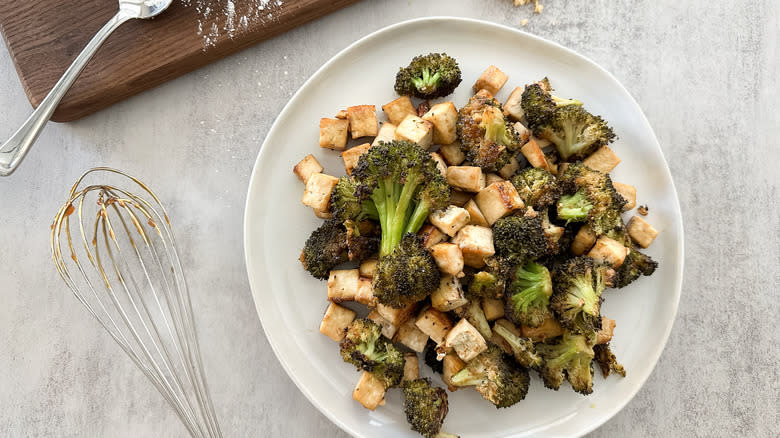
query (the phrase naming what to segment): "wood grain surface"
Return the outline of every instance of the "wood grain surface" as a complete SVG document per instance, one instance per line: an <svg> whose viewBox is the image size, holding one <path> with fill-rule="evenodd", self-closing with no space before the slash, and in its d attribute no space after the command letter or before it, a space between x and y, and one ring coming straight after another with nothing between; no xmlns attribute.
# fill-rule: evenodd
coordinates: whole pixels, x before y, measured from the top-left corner
<svg viewBox="0 0 780 438"><path fill-rule="evenodd" d="M52 120L60 122L75 120L136 94L352 3L359 0L290 0L267 2L256 0L192 0L186 1L176 0L167 11L153 20L134 20L121 26L99 50L54 113ZM117 0L0 0L0 28L30 103L37 107L68 66L92 37L117 11ZM223 5L229 3L235 7L234 12L226 11ZM261 4L266 5L260 12L256 6ZM239 20L251 13L249 20Z"/></svg>

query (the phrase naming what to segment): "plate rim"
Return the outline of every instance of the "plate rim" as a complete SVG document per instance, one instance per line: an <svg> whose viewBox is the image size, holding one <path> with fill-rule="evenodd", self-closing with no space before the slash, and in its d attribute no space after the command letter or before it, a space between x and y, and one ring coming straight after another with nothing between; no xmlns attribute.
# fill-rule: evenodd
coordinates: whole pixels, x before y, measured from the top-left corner
<svg viewBox="0 0 780 438"><path fill-rule="evenodd" d="M637 111L644 126L652 135L650 139L659 152L663 163L662 170L671 183L672 200L680 219L679 223L674 221L675 226L679 225L679 240L676 244L676 255L679 261L679 273L674 280L672 314L662 335L662 341L649 353L653 364L646 375L639 377L639 382L624 400L616 404L599 420L590 424L573 436L582 436L593 431L610 420L628 404L644 386L647 380L656 368L661 355L665 349L678 314L685 265L684 250L684 229L683 218L676 186L667 161L657 137L644 112L627 88L611 73L590 58L549 39L535 35L507 25L485 20L464 17L446 16L429 16L405 20L383 27L364 36L346 46L318 68L298 89L277 116L264 139L255 161L248 185L244 208L243 229L244 262L256 311L264 333L272 350L288 376L314 407L342 430L354 437L364 437L356 431L329 410L320 405L309 390L290 369L287 359L277 348L279 340L271 334L264 324L256 292L259 288L249 271L250 263L249 220L250 202L258 173L259 164L264 160L268 150L267 143L279 127L279 120L283 120L294 105L309 87L322 73L348 53L370 40L403 27L424 23L445 22L456 22L487 26L501 29L531 40L536 43L549 44L564 52L589 64L614 82Z"/></svg>

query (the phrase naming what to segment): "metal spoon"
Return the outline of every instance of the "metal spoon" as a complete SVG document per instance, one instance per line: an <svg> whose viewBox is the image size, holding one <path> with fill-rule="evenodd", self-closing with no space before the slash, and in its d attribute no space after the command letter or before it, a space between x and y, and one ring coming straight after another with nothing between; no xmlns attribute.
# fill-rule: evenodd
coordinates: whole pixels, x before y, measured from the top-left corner
<svg viewBox="0 0 780 438"><path fill-rule="evenodd" d="M101 45L103 44L110 34L125 22L135 18L145 19L153 17L163 12L174 0L119 0L119 12L105 24L90 41L65 72L38 107L10 139L0 147L0 176L10 175L18 166L48 121L61 100Z"/></svg>

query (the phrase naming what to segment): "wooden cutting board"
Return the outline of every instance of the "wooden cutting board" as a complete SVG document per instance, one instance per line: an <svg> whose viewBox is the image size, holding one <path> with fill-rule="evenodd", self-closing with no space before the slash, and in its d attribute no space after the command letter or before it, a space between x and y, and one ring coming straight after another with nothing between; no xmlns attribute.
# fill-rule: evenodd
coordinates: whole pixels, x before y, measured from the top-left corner
<svg viewBox="0 0 780 438"><path fill-rule="evenodd" d="M60 122L75 120L150 88L350 4L359 0L175 0L168 10L153 20L133 20L121 26L100 49L56 110L52 120ZM0 28L28 98L36 107L89 40L118 10L118 0L0 0Z"/></svg>

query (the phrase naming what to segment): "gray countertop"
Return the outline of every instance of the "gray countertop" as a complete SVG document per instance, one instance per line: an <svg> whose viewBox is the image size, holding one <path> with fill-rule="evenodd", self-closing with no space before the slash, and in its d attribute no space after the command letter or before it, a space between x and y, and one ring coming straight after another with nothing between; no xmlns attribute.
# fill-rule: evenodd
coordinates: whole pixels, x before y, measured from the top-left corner
<svg viewBox="0 0 780 438"><path fill-rule="evenodd" d="M778 90L780 23L780 4L770 0L743 3L723 0L546 1L543 14L532 16L530 7L513 8L511 0L425 1L366 0L77 122L49 125L19 171L0 182L0 431L6 436L88 436L103 437L184 436L183 427L153 388L65 288L49 259L49 222L76 177L89 166L106 165L121 168L149 182L167 203L176 222L185 271L195 294L196 320L203 338L205 365L226 436L341 437L347 436L320 414L295 387L271 352L255 312L245 272L242 249L242 213L249 176L263 138L292 93L324 62L354 40L382 27L408 18L442 14L480 18L518 27L528 17L525 30L563 44L595 60L624 83L646 113L660 141L677 186L685 224L686 267L679 313L668 344L647 384L618 415L590 435L594 437L780 436L780 305L780 249L779 180L780 94ZM0 51L0 124L7 136L31 111L4 45Z"/></svg>

